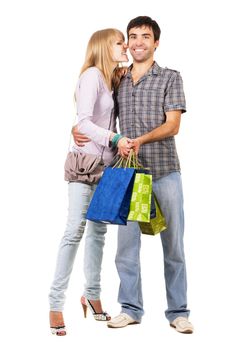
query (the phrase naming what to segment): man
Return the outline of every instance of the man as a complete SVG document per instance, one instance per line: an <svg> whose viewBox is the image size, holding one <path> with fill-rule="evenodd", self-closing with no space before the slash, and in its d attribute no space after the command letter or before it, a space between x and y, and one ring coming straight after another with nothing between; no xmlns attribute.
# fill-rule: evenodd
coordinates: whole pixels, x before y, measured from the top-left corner
<svg viewBox="0 0 233 350"><path fill-rule="evenodd" d="M133 58L133 63L122 80L118 91L119 123L121 133L134 140L131 145L138 154L141 164L151 169L153 177L153 187L167 222L167 229L161 235L164 258L164 266L167 302L168 306L165 314L171 326L181 333L193 333L193 326L188 320L186 271L183 241L184 223L182 187L179 161L176 149L174 137L179 130L181 115L186 109L181 76L177 71L159 67L154 60L154 53L159 44L160 29L157 23L148 16L140 16L130 21L127 28L128 44L129 50ZM135 323L140 323L144 312L141 285L140 258L140 230L137 222L128 222L127 226L120 226L118 232L118 246L116 258L116 265L121 282L118 296L118 300L121 305L121 314L106 323L111 328L120 328Z"/></svg>

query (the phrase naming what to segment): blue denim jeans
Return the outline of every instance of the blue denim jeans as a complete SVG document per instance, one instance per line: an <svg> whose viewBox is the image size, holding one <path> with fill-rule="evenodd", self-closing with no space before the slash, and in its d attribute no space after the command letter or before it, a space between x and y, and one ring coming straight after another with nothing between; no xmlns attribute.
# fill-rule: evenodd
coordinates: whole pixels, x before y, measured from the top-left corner
<svg viewBox="0 0 233 350"><path fill-rule="evenodd" d="M189 313L187 309L187 293L186 270L183 243L184 225L183 202L183 195L181 177L179 172L174 172L153 182L153 189L159 202L167 223L167 229L161 233L161 240L163 249L164 261L164 269L166 288L167 303L168 307L164 314L171 323L178 316L188 317ZM120 279L120 284L118 300L122 307L121 312L127 313L135 320L140 322L144 312L143 305L140 264L141 233L137 222L128 222L127 226L120 226L118 230L118 246L116 258L116 265Z"/></svg>
<svg viewBox="0 0 233 350"><path fill-rule="evenodd" d="M86 222L86 214L89 203L96 187L95 185L91 186L86 184L78 183L69 183L68 187L69 199L68 218L65 232L60 244L58 254L54 279L50 290L49 299L51 311L62 311L65 303L65 292L68 286L69 281L73 266L77 250L85 230ZM93 300L98 300L100 297L100 277L103 249L105 240L106 224L95 223L88 220L85 244L84 259L84 272L86 281L84 294L86 298Z"/></svg>

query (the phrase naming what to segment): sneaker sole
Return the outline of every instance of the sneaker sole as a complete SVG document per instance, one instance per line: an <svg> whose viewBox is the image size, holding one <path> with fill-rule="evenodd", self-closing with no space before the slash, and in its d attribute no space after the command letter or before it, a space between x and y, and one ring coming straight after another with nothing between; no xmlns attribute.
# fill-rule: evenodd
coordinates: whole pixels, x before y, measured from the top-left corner
<svg viewBox="0 0 233 350"><path fill-rule="evenodd" d="M117 326L111 325L107 325L108 328L117 328L115 329L119 328L123 328L129 325L135 325L140 323L136 321L135 322L129 323L123 326Z"/></svg>

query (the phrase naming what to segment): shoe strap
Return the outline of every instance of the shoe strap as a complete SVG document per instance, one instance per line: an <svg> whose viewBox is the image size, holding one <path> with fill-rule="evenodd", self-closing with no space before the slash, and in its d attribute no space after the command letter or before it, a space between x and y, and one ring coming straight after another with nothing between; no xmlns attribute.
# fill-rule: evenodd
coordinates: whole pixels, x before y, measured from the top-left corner
<svg viewBox="0 0 233 350"><path fill-rule="evenodd" d="M61 326L49 327L52 329L59 330L61 330L59 329L64 330L65 329L65 325Z"/></svg>

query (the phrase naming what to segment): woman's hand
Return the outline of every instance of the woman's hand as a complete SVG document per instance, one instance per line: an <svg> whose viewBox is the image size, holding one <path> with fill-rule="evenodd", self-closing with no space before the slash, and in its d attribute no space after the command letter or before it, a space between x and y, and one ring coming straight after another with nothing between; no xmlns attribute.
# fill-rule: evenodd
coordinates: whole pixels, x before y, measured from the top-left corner
<svg viewBox="0 0 233 350"><path fill-rule="evenodd" d="M130 152L130 150L132 147L132 140L126 137L124 137L120 139L117 144L118 152L119 155L120 153L120 156L126 159L128 156Z"/></svg>

